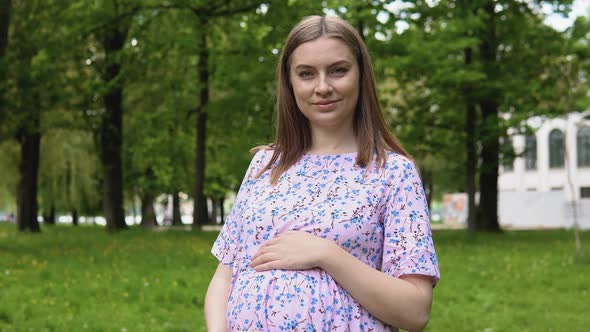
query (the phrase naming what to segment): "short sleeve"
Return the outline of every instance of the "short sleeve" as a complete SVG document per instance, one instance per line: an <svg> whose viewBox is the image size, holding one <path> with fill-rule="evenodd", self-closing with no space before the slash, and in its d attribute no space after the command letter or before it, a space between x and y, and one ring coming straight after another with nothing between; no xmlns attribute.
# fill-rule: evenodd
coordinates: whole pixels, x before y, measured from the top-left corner
<svg viewBox="0 0 590 332"><path fill-rule="evenodd" d="M256 181L255 176L266 164L264 158L266 150L259 150L252 159L241 184L231 210L227 216L224 224L210 252L223 264L231 268L233 267L233 263L237 254L237 242L239 238L239 218L246 206L246 203L249 196L252 185Z"/></svg>
<svg viewBox="0 0 590 332"><path fill-rule="evenodd" d="M389 180L392 185L389 188L383 208L383 219L384 235L382 269L384 273L397 277L409 274L419 274L433 277L433 286L437 283L440 278L437 256L435 252L430 225L427 201L419 174L413 162L400 156L397 160Z"/></svg>

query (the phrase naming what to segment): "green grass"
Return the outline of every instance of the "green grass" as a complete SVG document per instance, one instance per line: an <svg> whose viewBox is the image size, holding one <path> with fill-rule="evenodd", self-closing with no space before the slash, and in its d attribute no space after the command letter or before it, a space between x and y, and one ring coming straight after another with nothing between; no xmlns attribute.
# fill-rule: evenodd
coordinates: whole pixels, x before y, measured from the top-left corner
<svg viewBox="0 0 590 332"><path fill-rule="evenodd" d="M576 258L572 231L554 230L549 231L513 231L502 234L480 234L471 240L463 231L447 231L434 233L435 244L439 257L442 279L436 289L429 331L588 331L590 324L590 264L577 262ZM585 232L582 237L587 239L586 246L590 245L590 232Z"/></svg>
<svg viewBox="0 0 590 332"><path fill-rule="evenodd" d="M216 259L208 252L217 234L175 231L156 233L136 228L121 233L109 235L100 227L75 227L67 226L43 227L43 234L16 234L14 225L0 224L0 331L205 331L202 307L206 288L216 266Z"/></svg>
<svg viewBox="0 0 590 332"><path fill-rule="evenodd" d="M208 252L217 234L174 231L155 233L136 228L110 236L100 227L78 227L64 226L44 227L42 234L16 234L14 224L0 223L0 331L205 331L202 307L206 288L217 262ZM429 331L582 331L590 327L590 262L574 258L573 235L569 230L507 232L503 234L480 234L470 240L463 231L438 231L434 235L443 278L436 288ZM585 232L582 238L590 240L590 232Z"/></svg>

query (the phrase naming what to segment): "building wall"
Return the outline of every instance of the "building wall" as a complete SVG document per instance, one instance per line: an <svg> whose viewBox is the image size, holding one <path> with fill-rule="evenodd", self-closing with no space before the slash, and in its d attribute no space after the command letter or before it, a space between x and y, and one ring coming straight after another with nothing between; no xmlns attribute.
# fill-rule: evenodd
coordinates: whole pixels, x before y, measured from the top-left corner
<svg viewBox="0 0 590 332"><path fill-rule="evenodd" d="M590 230L590 200L585 198L575 203L576 210L574 215L572 202L567 200L563 191L534 192L512 191L500 191L499 196L499 222L501 227L507 229L573 228L575 221L581 229ZM466 212L467 197L466 193L451 193L443 195L443 223L448 227L466 227L467 211Z"/></svg>
<svg viewBox="0 0 590 332"><path fill-rule="evenodd" d="M506 171L500 166L499 187L499 216L501 226L519 228L572 227L576 218L583 229L590 229L590 198L580 198L580 187L590 187L590 167L577 167L577 133L580 125L590 126L590 120L582 120L581 113L571 113L567 117L547 120L536 118L530 119L528 124L536 130L535 134L537 142L537 170L526 170L524 156L517 158L514 162L514 171ZM549 134L554 129L560 129L564 134L566 148L564 168L559 169L549 169ZM524 151L525 139L524 135L517 135L512 138L515 152L520 153ZM574 204L577 208L575 215L573 211Z"/></svg>
<svg viewBox="0 0 590 332"><path fill-rule="evenodd" d="M504 191L499 193L499 221L502 228L523 229L556 228L572 228L576 221L581 229L590 229L590 200L585 199L576 202L576 218L574 218L573 205L567 200L563 191L533 192L526 192Z"/></svg>
<svg viewBox="0 0 590 332"><path fill-rule="evenodd" d="M568 200L572 200L575 194L575 199L580 200L580 187L590 187L590 167L577 167L577 160L576 137L578 129L576 124L581 123L590 126L590 120L582 121L580 113L572 113L567 118L557 119L552 119L544 121L538 118L531 119L528 124L537 129L535 134L537 141L537 170L525 170L525 161L523 156L515 159L513 171L505 171L500 166L499 191L511 191L522 192L526 191L545 192L559 190L563 190ZM549 169L549 134L554 129L559 129L564 133L566 145L566 161L563 169ZM524 152L525 140L524 135L515 135L513 139L514 150L518 153ZM568 182L568 169L571 180L573 187Z"/></svg>

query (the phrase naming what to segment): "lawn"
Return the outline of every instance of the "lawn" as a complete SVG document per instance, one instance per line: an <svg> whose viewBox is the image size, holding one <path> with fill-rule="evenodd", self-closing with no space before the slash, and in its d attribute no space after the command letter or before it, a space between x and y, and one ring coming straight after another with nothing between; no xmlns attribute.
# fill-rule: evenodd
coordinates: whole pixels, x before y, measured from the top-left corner
<svg viewBox="0 0 590 332"><path fill-rule="evenodd" d="M217 234L212 232L195 233L180 231L152 232L136 228L110 236L99 226L70 227L66 226L43 227L43 234L16 234L14 224L0 223L0 331L205 331L202 307L206 288L217 262L208 252ZM471 239L462 231L438 231L433 235L439 256L442 278L436 289L429 331L582 331L590 327L590 264L574 259L573 235L570 230L507 232L503 234L482 234ZM590 247L590 231L582 236Z"/></svg>

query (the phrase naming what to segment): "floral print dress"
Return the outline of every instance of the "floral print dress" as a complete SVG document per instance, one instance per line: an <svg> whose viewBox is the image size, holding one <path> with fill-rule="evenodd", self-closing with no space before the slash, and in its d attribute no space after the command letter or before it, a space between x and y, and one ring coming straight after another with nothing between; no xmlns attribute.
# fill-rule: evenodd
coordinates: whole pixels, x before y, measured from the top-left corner
<svg viewBox="0 0 590 332"><path fill-rule="evenodd" d="M373 163L366 168L355 165L356 153L333 155L304 155L299 161L283 174L275 186L270 186L270 169L256 180L255 175L270 161L273 150L259 150L253 158L240 188L233 207L212 249L212 253L233 271L226 317L231 331L397 331L376 318L362 307L324 271L318 268L303 270L274 270L257 272L249 266L252 257L264 243L278 234L291 230L305 231L333 241L364 263L391 276L397 277L407 274L431 275L434 287L440 276L431 234L427 204L419 175L412 161L398 154L389 151L384 168Z"/></svg>

